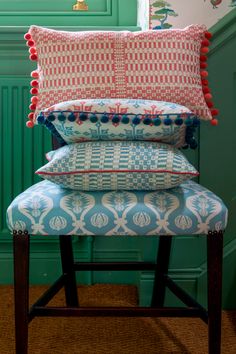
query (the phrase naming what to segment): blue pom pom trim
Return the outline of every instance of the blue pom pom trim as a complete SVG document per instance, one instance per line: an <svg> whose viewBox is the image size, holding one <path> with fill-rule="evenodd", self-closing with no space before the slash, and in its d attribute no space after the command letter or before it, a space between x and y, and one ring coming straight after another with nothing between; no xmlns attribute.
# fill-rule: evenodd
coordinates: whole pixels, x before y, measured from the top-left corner
<svg viewBox="0 0 236 354"><path fill-rule="evenodd" d="M37 121L39 125L44 125L45 121L45 118L43 114L41 114L37 117Z"/></svg>
<svg viewBox="0 0 236 354"><path fill-rule="evenodd" d="M57 118L58 118L58 120L62 122L66 120L66 116L62 113L60 114L59 114Z"/></svg>
<svg viewBox="0 0 236 354"><path fill-rule="evenodd" d="M199 118L195 117L193 117L192 124L193 122L193 127L199 127L200 126L200 122Z"/></svg>
<svg viewBox="0 0 236 354"><path fill-rule="evenodd" d="M175 124L175 125L179 126L183 125L183 121L184 122L182 118L178 117L179 118L176 118L174 122Z"/></svg>
<svg viewBox="0 0 236 354"><path fill-rule="evenodd" d="M132 119L132 123L135 125L139 125L141 121L141 120L137 115Z"/></svg>
<svg viewBox="0 0 236 354"><path fill-rule="evenodd" d="M160 126L162 123L161 119L157 117L158 118L154 118L153 122L154 126Z"/></svg>
<svg viewBox="0 0 236 354"><path fill-rule="evenodd" d="M52 135L56 137L56 138L60 144L61 145L67 145L67 143L65 141L58 132L54 126L50 121L47 120L46 119L44 124L48 130L49 130Z"/></svg>
<svg viewBox="0 0 236 354"><path fill-rule="evenodd" d="M193 123L192 119L190 119L189 117L184 121L186 122L184 122L187 127L191 127Z"/></svg>
<svg viewBox="0 0 236 354"><path fill-rule="evenodd" d="M69 114L68 117L68 121L73 122L76 120L76 116L73 112Z"/></svg>
<svg viewBox="0 0 236 354"><path fill-rule="evenodd" d="M74 112L68 111L54 111L50 112L41 112L37 118L38 124L46 126L54 136L56 136L60 143L65 144L65 142L56 129L53 124L56 119L60 122L64 122L67 120L72 123L77 119L82 122L89 119L93 124L99 121L104 124L105 124L111 121L114 124L132 124L136 126L140 124L148 125L152 125L156 127L163 125L167 128L171 129L171 133L174 125L179 127L185 124L186 130L185 138L186 144L183 148L197 149L198 144L194 136L195 130L200 126L200 119L192 113L168 114L140 114L140 115L129 113L122 115L104 112L102 113L93 112L75 111Z"/></svg>
<svg viewBox="0 0 236 354"><path fill-rule="evenodd" d="M122 115L115 113L102 112L104 113L93 112L75 111L74 112L68 111L53 111L51 112L41 112L37 118L38 124L45 125L51 131L53 131L55 136L58 136L64 141L54 127L53 123L57 118L59 122L64 122L67 120L72 123L77 119L82 122L89 119L91 123L96 123L99 121L103 124L110 122L117 125L122 124L132 124L136 126L140 124L148 125L157 127L163 125L168 128L172 130L174 125L179 127L185 124L186 130L186 134L185 138L186 144L184 147L185 148L189 147L193 149L196 149L198 145L194 137L195 130L199 127L200 123L199 118L192 113L168 114L138 114L129 113Z"/></svg>
<svg viewBox="0 0 236 354"><path fill-rule="evenodd" d="M101 117L100 121L105 124L109 122L109 116L107 114L103 114Z"/></svg>
<svg viewBox="0 0 236 354"><path fill-rule="evenodd" d="M96 114L94 114L90 115L90 118L89 118L92 123L96 123L98 120L98 118Z"/></svg>
<svg viewBox="0 0 236 354"><path fill-rule="evenodd" d="M115 114L112 118L112 123L117 124L120 122L120 118L119 115Z"/></svg>
<svg viewBox="0 0 236 354"><path fill-rule="evenodd" d="M54 121L56 118L54 114L50 113L47 117L47 120L50 122Z"/></svg>
<svg viewBox="0 0 236 354"><path fill-rule="evenodd" d="M110 121L116 124L127 124L131 122L135 125L137 125L141 123L145 125L153 125L158 126L162 124L166 126L174 125L179 126L184 124L188 127L198 127L200 124L200 120L193 113L167 114L140 114L128 113L121 116L117 113L99 112L69 111L54 111L50 112L41 112L38 117L42 116L47 120L52 122L57 119L60 121L65 121L66 119L71 122L75 122L75 115L81 121L85 121L88 119L92 122L96 123L99 119L100 122L105 124ZM40 118L40 122L42 125L43 118Z"/></svg>
<svg viewBox="0 0 236 354"><path fill-rule="evenodd" d="M128 116L127 115L123 115L122 119L121 120L122 123L125 124L129 124L130 120Z"/></svg>
<svg viewBox="0 0 236 354"><path fill-rule="evenodd" d="M88 115L84 112L81 112L79 116L79 119L82 121L86 121L88 119Z"/></svg>
<svg viewBox="0 0 236 354"><path fill-rule="evenodd" d="M198 147L198 143L194 136L195 130L196 130L193 124L191 125L193 126L187 126L186 128L186 132L185 139L186 145L182 148L185 149L186 149L190 147L192 149L196 149Z"/></svg>
<svg viewBox="0 0 236 354"><path fill-rule="evenodd" d="M148 116L146 116L143 120L143 124L147 125L151 125L152 123L152 119Z"/></svg>
<svg viewBox="0 0 236 354"><path fill-rule="evenodd" d="M168 126L172 125L172 119L168 117L169 118L165 118L164 121L164 125Z"/></svg>

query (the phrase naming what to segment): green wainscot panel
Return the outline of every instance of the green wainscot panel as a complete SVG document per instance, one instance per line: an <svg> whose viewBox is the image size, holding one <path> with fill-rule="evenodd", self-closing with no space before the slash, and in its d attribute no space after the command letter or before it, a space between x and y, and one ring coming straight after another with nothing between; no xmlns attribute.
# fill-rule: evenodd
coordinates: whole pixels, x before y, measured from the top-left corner
<svg viewBox="0 0 236 354"><path fill-rule="evenodd" d="M213 38L209 60L209 79L215 105L220 110L219 121L219 125L213 128L204 123L201 127L200 134L200 183L213 191L223 199L229 210L229 223L224 238L224 265L223 282L224 286L223 297L223 303L225 307L232 308L236 308L236 221L236 159L235 155L236 147L236 140L235 136L236 128L236 121L235 117L236 107L236 8L226 16L212 28ZM206 280L206 271L203 271L201 278L199 280L199 292L203 288L203 284Z"/></svg>
<svg viewBox="0 0 236 354"><path fill-rule="evenodd" d="M6 210L12 199L39 179L34 175L34 171L45 162L45 153L51 149L51 137L48 131L41 127L31 130L25 127L30 97L30 72L35 69L35 64L29 61L27 48L23 37L29 25L34 24L65 30L77 31L100 30L129 30L134 31L140 29L137 25L137 10L136 1L112 0L88 0L89 12L72 12L72 5L76 2L67 0L51 1L14 1L0 1L0 4L0 143L0 245L0 284L8 284L13 282L12 257L12 238L7 229L5 219ZM54 237L34 237L31 241L31 271L30 280L31 284L49 283L53 281L60 271L59 249L58 240ZM90 238L80 238L74 237L75 258L82 260L91 260L94 256L94 240ZM135 243L130 240L131 245L123 252L121 247L117 254L115 244L109 249L98 251L98 258L102 255L106 258L112 257L120 259L130 257L134 259L138 257ZM96 275L87 271L78 277L78 281L90 284L96 281ZM136 276L132 274L126 278L125 282L137 283ZM104 274L103 282L110 280L110 274Z"/></svg>
<svg viewBox="0 0 236 354"><path fill-rule="evenodd" d="M137 22L137 0L85 0L89 11L74 11L73 7L77 2L77 0L42 0L38 1L26 0L0 0L0 20L1 26L28 26L32 24L49 26L128 26L136 26Z"/></svg>

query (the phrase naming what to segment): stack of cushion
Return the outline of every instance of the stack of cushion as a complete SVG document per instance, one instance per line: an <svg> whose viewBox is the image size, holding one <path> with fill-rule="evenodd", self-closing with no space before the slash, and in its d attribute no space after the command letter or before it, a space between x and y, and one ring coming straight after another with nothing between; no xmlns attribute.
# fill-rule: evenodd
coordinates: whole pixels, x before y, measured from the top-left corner
<svg viewBox="0 0 236 354"><path fill-rule="evenodd" d="M38 62L38 69L32 73L31 91L32 95L27 127L33 127L35 123L46 126L64 146L47 154L49 162L35 173L66 188L84 191L111 190L160 190L174 187L199 174L178 149L182 147L197 148L197 142L194 137L194 133L198 127L201 119L211 121L214 126L218 123L214 116L219 112L213 107L212 98L207 80L206 61L210 35L204 26L193 25L183 29L137 32L66 32L31 26L25 38L29 47L30 59Z"/></svg>

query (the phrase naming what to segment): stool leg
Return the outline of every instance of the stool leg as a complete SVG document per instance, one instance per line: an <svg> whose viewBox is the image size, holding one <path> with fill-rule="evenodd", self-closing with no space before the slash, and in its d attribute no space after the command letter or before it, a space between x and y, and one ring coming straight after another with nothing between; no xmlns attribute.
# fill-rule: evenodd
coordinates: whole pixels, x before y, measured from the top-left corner
<svg viewBox="0 0 236 354"><path fill-rule="evenodd" d="M168 273L169 262L171 249L172 237L173 236L160 236L159 244L156 263L155 276L153 290L151 307L162 307L164 306L165 294L166 288L164 275Z"/></svg>
<svg viewBox="0 0 236 354"><path fill-rule="evenodd" d="M16 354L27 354L28 342L28 322L29 300L29 245L30 237L27 232L21 233L23 232L19 231L13 233L13 241L14 263L14 284L15 306L15 332L16 350Z"/></svg>
<svg viewBox="0 0 236 354"><path fill-rule="evenodd" d="M209 232L207 239L207 253L208 275L208 340L209 354L221 354L221 326L222 304L222 271L223 249L223 231L215 232Z"/></svg>
<svg viewBox="0 0 236 354"><path fill-rule="evenodd" d="M77 307L79 306L77 290L76 279L76 275L74 269L74 260L73 253L72 240L71 236L60 236L60 249L61 255L62 269L63 273L66 277L65 282L65 291L66 303L68 307Z"/></svg>

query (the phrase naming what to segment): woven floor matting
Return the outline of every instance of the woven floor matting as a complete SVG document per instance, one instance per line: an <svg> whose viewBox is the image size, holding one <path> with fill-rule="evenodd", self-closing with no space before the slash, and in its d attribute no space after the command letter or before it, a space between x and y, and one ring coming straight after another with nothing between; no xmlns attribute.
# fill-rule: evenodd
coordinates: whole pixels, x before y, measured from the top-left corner
<svg viewBox="0 0 236 354"><path fill-rule="evenodd" d="M175 319L165 318L159 319L141 318L37 318L30 324L29 337L29 354L155 354L207 354L207 326L198 319ZM131 306L137 303L137 295L135 287L131 286L109 285L95 285L93 286L83 286L79 287L81 305L94 306L99 305L110 306ZM13 287L0 287L0 354L14 354L14 348L13 291ZM236 354L236 312L223 312L222 341L222 354ZM30 301L35 301L46 287L31 287L30 294ZM53 301L52 304L64 306L64 294L62 290Z"/></svg>

